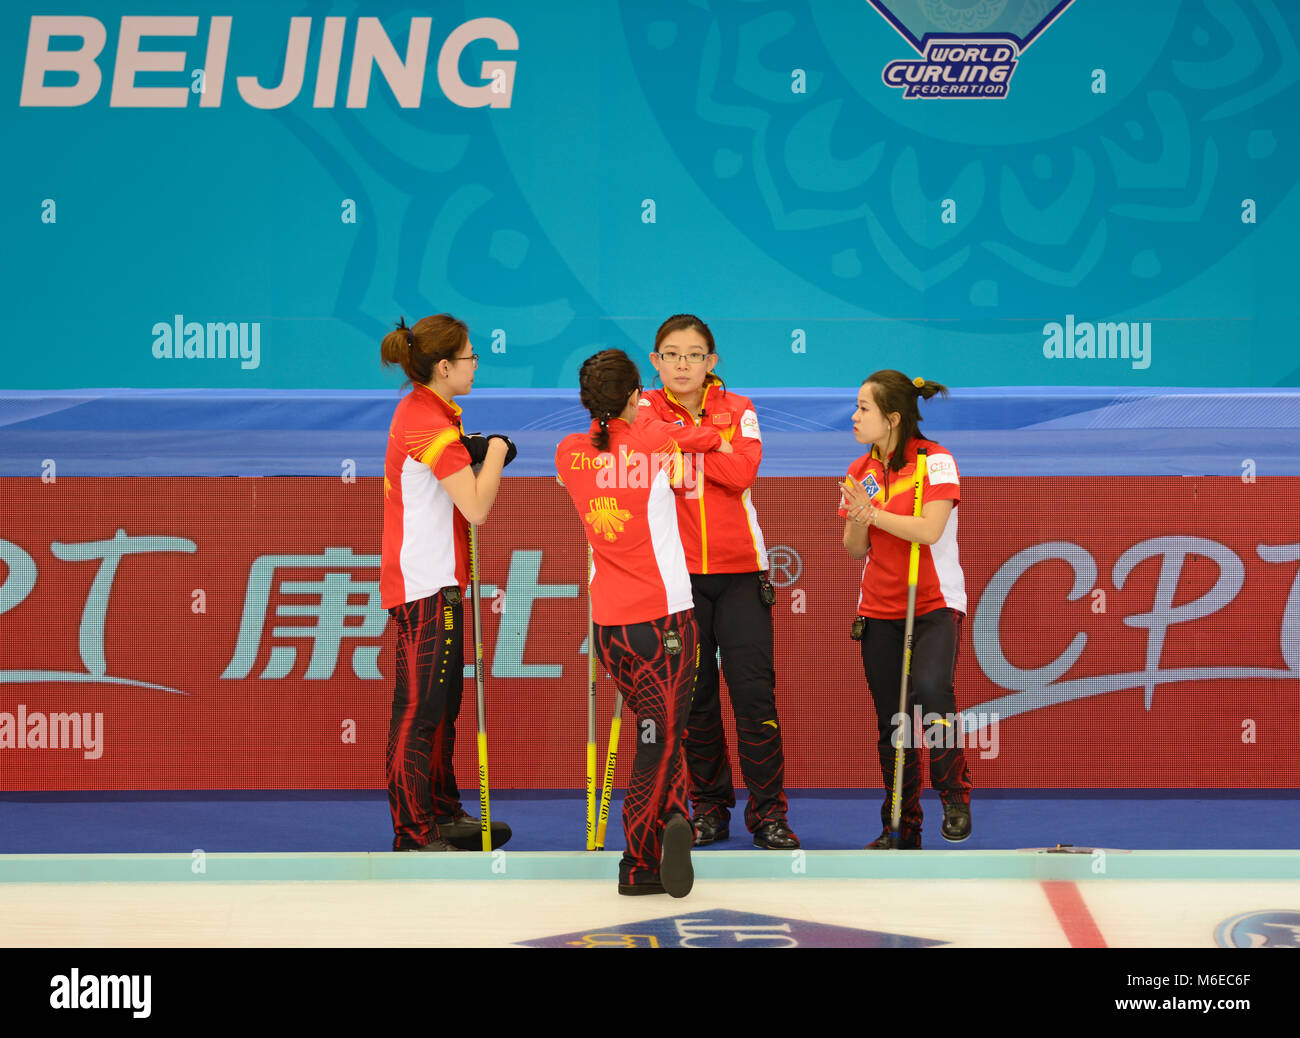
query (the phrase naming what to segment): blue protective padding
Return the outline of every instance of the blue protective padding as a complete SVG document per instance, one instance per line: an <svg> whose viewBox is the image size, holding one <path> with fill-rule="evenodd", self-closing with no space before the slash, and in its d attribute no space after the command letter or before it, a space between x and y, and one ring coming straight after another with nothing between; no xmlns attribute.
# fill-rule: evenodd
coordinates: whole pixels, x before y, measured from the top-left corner
<svg viewBox="0 0 1300 1038"><path fill-rule="evenodd" d="M392 822L384 790L324 791L282 790L0 792L0 855L188 853L198 847L210 853L316 853L383 852L392 847ZM1300 856L1300 789L1217 789L1147 790L977 789L972 796L974 831L961 850L990 851L1061 845L1139 850L1287 850ZM788 790L790 823L810 852L860 849L879 833L882 790L874 789ZM584 840L585 806L580 790L492 790L491 817L513 827L509 852L581 850ZM929 788L922 793L927 851L951 847L937 834L942 805ZM739 810L732 814L730 839L710 847L707 854L729 854L753 848ZM605 849L620 852L624 847L621 788L613 796ZM1300 857L1291 876L1300 879Z"/></svg>
<svg viewBox="0 0 1300 1038"><path fill-rule="evenodd" d="M346 458L361 476L381 476L387 428L399 394L387 391L301 390L111 390L11 391L0 395L0 476L37 476L45 459L56 459L59 475L173 476L338 475ZM922 404L923 432L952 450L966 476L1209 475L1238 476L1244 459L1255 459L1258 475L1300 475L1300 390L1149 390L1048 387L1001 387L958 390ZM850 434L855 392L852 388L750 390L764 432L763 476L838 476L862 450ZM464 400L467 429L510 434L520 449L508 476L553 476L553 450L565 434L585 428L589 421L574 392L543 389L480 389Z"/></svg>

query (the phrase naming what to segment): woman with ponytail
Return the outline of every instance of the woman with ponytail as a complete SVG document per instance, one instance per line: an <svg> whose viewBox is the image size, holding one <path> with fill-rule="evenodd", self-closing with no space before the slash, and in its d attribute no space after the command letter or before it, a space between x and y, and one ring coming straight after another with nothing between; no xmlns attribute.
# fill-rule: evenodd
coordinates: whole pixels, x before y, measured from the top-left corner
<svg viewBox="0 0 1300 1038"><path fill-rule="evenodd" d="M452 766L456 722L461 704L464 666L462 590L468 583L468 524L483 525L493 506L504 465L514 458L514 445L505 437L464 436L460 408L452 399L471 392L478 363L464 323L447 314L428 316L409 327L403 321L381 341L382 363L400 366L413 386L398 404L391 423L385 460L384 511L380 585L382 606L390 611L397 629L396 681L386 757L389 799L394 829L393 850L438 851L471 850L481 846L480 821L463 810ZM510 838L509 826L491 821L493 848Z"/></svg>
<svg viewBox="0 0 1300 1038"><path fill-rule="evenodd" d="M638 411L642 383L636 366L622 350L605 350L584 361L579 374L581 401L592 417L588 431L567 436L556 451L557 478L569 493L593 553L594 565L589 589L597 654L636 718L637 749L622 812L627 847L619 868L619 893L631 895L667 893L677 898L687 895L694 881L690 855L694 832L690 822L682 742L698 658L690 579L678 530L673 486L685 480L694 460L681 452L730 451L730 446L712 426L684 431Z"/></svg>
<svg viewBox="0 0 1300 1038"><path fill-rule="evenodd" d="M954 680L961 624L966 610L965 585L957 548L959 476L954 458L944 447L920 437L918 399L948 394L944 385L884 369L868 377L859 388L853 426L856 441L872 449L849 466L838 515L846 519L842 544L853 559L865 559L853 638L860 640L864 670L878 718L878 753L885 792L881 813L884 830L868 849L894 847L890 827L896 749L892 740L900 729L905 745L899 848L920 849L922 820L918 746L929 746L931 786L940 794L944 812L941 835L950 842L964 841L971 833L970 780L955 703ZM897 718L902 674L910 547L913 541L920 545L907 718ZM918 459L925 454L920 516L914 514ZM918 705L923 719L924 734L912 722Z"/></svg>

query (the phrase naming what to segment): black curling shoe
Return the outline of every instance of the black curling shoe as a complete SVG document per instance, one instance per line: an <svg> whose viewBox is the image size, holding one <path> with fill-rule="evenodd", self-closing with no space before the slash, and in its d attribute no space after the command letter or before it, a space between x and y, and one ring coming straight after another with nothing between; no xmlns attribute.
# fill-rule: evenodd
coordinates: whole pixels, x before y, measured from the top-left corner
<svg viewBox="0 0 1300 1038"><path fill-rule="evenodd" d="M754 846L761 849L780 850L792 850L801 848L800 840L792 831L784 820L777 819L765 822L755 831L753 840Z"/></svg>
<svg viewBox="0 0 1300 1038"><path fill-rule="evenodd" d="M662 894L667 892L662 884L657 880L646 880L635 884L620 881L618 885L618 894L630 896Z"/></svg>
<svg viewBox="0 0 1300 1038"><path fill-rule="evenodd" d="M438 827L441 837L459 849L469 851L478 851L482 848L481 820L462 810L449 821L439 821ZM506 823L500 821L492 820L490 824L490 848L494 850L504 845L511 837L512 831Z"/></svg>
<svg viewBox="0 0 1300 1038"><path fill-rule="evenodd" d="M448 841L440 837L434 837L426 844L420 847L405 848L409 851L424 852L459 852L464 849L453 845Z"/></svg>
<svg viewBox="0 0 1300 1038"><path fill-rule="evenodd" d="M943 803L944 817L941 829L941 835L946 841L956 843L964 841L971 835L972 827L971 815L969 805L961 803L948 803Z"/></svg>
<svg viewBox="0 0 1300 1038"><path fill-rule="evenodd" d="M885 828L880 835L864 848L869 850L884 849L921 849L921 840L919 834L905 836L901 835L896 840L889 829Z"/></svg>
<svg viewBox="0 0 1300 1038"><path fill-rule="evenodd" d="M729 829L727 825L720 825L715 817L708 815L704 815L696 818L694 822L695 831L694 846L701 847L725 840L729 838Z"/></svg>
<svg viewBox="0 0 1300 1038"><path fill-rule="evenodd" d="M682 814L674 814L666 824L663 833L660 858L659 877L665 891L674 898L680 898L689 894L693 886L693 867L691 861L691 850L694 834L691 822Z"/></svg>

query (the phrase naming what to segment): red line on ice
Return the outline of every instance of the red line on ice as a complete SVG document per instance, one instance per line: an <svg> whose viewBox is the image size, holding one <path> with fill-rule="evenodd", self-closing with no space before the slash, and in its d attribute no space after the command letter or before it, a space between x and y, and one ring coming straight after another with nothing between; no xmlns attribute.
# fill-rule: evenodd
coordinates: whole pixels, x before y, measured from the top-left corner
<svg viewBox="0 0 1300 1038"><path fill-rule="evenodd" d="M1044 881L1041 885L1056 916L1072 947L1108 947L1075 883L1067 881Z"/></svg>

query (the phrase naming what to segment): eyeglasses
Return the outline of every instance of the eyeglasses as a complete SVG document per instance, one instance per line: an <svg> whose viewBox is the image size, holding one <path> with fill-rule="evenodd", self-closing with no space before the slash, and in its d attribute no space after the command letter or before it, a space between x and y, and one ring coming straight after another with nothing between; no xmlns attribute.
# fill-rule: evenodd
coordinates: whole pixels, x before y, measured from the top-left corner
<svg viewBox="0 0 1300 1038"><path fill-rule="evenodd" d="M458 361L467 360L472 361L474 366L477 367L480 359L479 355L475 353L468 356L448 358L449 363L453 363Z"/></svg>
<svg viewBox="0 0 1300 1038"><path fill-rule="evenodd" d="M704 363L707 358L708 354L700 352L693 352L685 354L659 352L659 356L663 362L673 365L682 360L684 360L693 365Z"/></svg>

